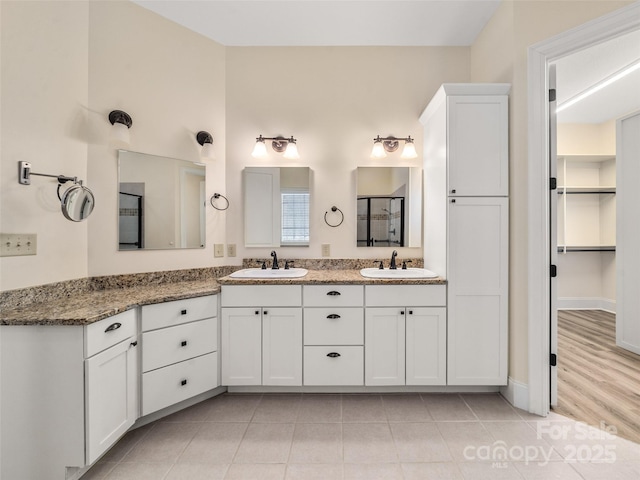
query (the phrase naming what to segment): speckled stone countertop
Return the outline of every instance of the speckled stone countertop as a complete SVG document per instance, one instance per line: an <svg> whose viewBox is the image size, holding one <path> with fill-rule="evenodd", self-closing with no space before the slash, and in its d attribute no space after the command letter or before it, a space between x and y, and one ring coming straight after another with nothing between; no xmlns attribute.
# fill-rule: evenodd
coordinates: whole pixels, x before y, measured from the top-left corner
<svg viewBox="0 0 640 480"><path fill-rule="evenodd" d="M257 278L235 278L230 276L226 276L218 279L218 283L223 286L228 285L310 285L333 284L372 285L439 285L446 284L446 280L442 278L404 279L368 278L362 276L358 270L309 270L305 277L291 278L263 279Z"/></svg>

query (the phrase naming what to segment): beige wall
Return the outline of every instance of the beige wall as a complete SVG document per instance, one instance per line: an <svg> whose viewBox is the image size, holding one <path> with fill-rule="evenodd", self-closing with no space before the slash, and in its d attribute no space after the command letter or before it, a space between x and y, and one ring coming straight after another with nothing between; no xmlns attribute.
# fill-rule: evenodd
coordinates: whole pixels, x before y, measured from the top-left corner
<svg viewBox="0 0 640 480"><path fill-rule="evenodd" d="M0 258L0 290L83 277L88 273L87 242L88 223L71 223L62 216L56 191L57 183L55 179L33 176L31 186L20 185L17 180L18 161L30 161L34 172L75 176L87 181L87 147L86 136L88 116L88 4L84 2L25 2L1 1L1 58L2 62L1 105L2 127L0 131L0 230L4 233L37 233L37 256Z"/></svg>
<svg viewBox="0 0 640 480"><path fill-rule="evenodd" d="M401 149L382 160L371 160L370 155L375 135L413 136L416 140L416 151L422 152L422 129L418 117L442 82L469 82L469 48L461 47L440 48L320 47L282 48L238 48L227 48L227 192L231 202L227 217L227 242L236 243L239 257L268 257L270 249L244 248L241 172L245 166L277 166L308 165L312 170L310 247L289 247L279 253L282 257L321 258L321 244L330 244L332 258L387 258L390 248L356 248L356 194L355 171L358 166L422 166L422 159L400 160ZM256 160L250 156L256 136L292 135L297 139L301 160L287 160L270 149L268 160ZM324 215L334 204L344 212L344 223L337 229L324 224ZM399 248L399 257L422 256L422 248Z"/></svg>
<svg viewBox="0 0 640 480"><path fill-rule="evenodd" d="M508 82L512 84L510 99L510 317L510 360L509 375L513 380L526 384L528 380L528 299L528 267L528 221L527 136L528 126L527 103L527 51L528 47L633 2L627 1L590 1L504 0L471 49L471 80L483 82Z"/></svg>

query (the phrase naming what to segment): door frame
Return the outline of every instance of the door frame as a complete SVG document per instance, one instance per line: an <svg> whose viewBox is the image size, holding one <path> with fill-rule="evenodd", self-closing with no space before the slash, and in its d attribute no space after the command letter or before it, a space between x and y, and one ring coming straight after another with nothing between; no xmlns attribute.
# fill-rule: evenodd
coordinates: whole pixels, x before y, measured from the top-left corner
<svg viewBox="0 0 640 480"><path fill-rule="evenodd" d="M614 38L640 29L640 1L529 47L528 52L528 282L528 367L529 412L545 416L549 413L550 385L550 282L549 163L548 74L549 63L570 54Z"/></svg>

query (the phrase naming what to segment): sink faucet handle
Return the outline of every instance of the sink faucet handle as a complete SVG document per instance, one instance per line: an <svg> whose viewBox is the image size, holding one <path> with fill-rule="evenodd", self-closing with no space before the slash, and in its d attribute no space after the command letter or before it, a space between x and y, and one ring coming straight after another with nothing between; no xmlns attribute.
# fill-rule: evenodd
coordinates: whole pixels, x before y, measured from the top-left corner
<svg viewBox="0 0 640 480"><path fill-rule="evenodd" d="M261 269L264 269L268 268L266 266L266 261L262 261L258 260L257 263L260 264L261 264Z"/></svg>
<svg viewBox="0 0 640 480"><path fill-rule="evenodd" d="M402 269L405 270L407 269L407 265L405 264L410 263L412 263L412 260L404 260L402 264Z"/></svg>
<svg viewBox="0 0 640 480"><path fill-rule="evenodd" d="M292 260L285 260L285 265L284 269L289 269L294 263L294 261Z"/></svg>
<svg viewBox="0 0 640 480"><path fill-rule="evenodd" d="M378 263L379 262L378 270L379 269L381 270L384 269L383 261L380 261L376 260L375 262L374 260L374 264Z"/></svg>

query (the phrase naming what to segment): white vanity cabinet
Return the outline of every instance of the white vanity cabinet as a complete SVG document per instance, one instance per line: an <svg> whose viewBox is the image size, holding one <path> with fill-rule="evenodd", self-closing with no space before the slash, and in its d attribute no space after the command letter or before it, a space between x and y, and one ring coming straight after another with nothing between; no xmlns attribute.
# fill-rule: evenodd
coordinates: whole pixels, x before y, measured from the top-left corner
<svg viewBox="0 0 640 480"><path fill-rule="evenodd" d="M364 294L363 285L305 285L303 289L304 309L304 386L362 386L364 377L364 320L363 316Z"/></svg>
<svg viewBox="0 0 640 480"><path fill-rule="evenodd" d="M66 467L83 467L92 463L120 438L135 421L138 415L139 385L137 329L137 310L130 310L86 326L39 325L7 326L0 327L1 410L2 422L0 426L2 449L0 478L15 479L66 479Z"/></svg>
<svg viewBox="0 0 640 480"><path fill-rule="evenodd" d="M212 389L218 386L218 355L217 296L207 296L143 306L141 323L142 339L142 415L149 414Z"/></svg>
<svg viewBox="0 0 640 480"><path fill-rule="evenodd" d="M365 385L446 385L446 285L366 285L365 293Z"/></svg>
<svg viewBox="0 0 640 480"><path fill-rule="evenodd" d="M424 130L425 214L424 231L424 266L447 280L447 384L465 386L498 386L507 385L509 236L508 160L508 96L510 84L443 84L420 117Z"/></svg>
<svg viewBox="0 0 640 480"><path fill-rule="evenodd" d="M302 385L302 287L298 285L222 285L222 326L221 330L222 372L222 384L229 386L298 386Z"/></svg>

